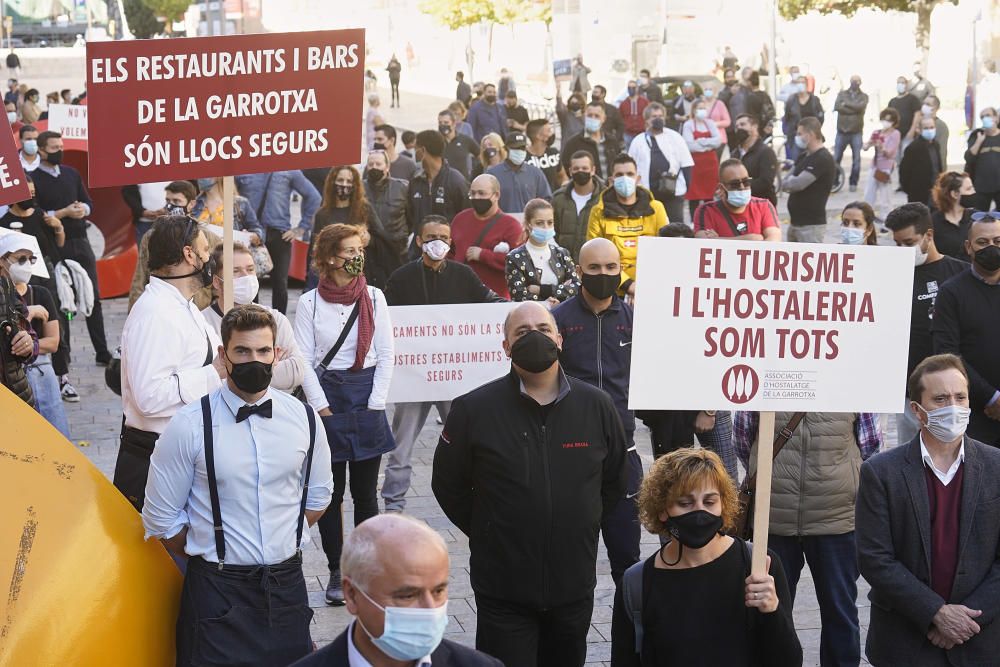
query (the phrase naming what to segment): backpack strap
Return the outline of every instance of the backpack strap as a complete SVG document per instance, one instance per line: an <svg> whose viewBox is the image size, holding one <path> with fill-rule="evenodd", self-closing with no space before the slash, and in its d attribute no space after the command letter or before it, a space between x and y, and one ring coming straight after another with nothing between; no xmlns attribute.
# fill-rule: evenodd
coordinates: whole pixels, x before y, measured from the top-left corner
<svg viewBox="0 0 1000 667"><path fill-rule="evenodd" d="M652 566L652 560L655 556L639 561L630 566L625 572L621 581L623 599L626 614L632 622L634 630L635 642L635 651L636 655L641 655L644 635L642 615L645 583L649 579L644 576L645 567Z"/></svg>

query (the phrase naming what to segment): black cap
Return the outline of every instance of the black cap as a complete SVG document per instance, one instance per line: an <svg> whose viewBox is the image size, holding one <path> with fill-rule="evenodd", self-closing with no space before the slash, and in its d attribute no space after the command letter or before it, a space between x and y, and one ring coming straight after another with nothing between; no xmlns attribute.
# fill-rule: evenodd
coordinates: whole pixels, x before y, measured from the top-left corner
<svg viewBox="0 0 1000 667"><path fill-rule="evenodd" d="M507 135L505 140L505 144L508 149L513 148L517 149L526 148L528 141L526 136L523 132L518 131L512 132Z"/></svg>

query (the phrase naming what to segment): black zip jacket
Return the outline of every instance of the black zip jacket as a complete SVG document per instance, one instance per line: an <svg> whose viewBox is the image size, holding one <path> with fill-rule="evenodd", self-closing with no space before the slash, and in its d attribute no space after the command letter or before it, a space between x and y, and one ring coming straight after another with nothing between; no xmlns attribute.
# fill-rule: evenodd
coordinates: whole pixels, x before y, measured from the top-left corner
<svg viewBox="0 0 1000 667"><path fill-rule="evenodd" d="M552 311L563 340L560 362L567 374L606 391L614 402L626 431L635 431L634 415L628 408L628 399L633 321L633 308L614 295L607 310L597 315L589 308L582 294L567 299Z"/></svg>
<svg viewBox="0 0 1000 667"><path fill-rule="evenodd" d="M561 391L558 399L544 409L522 391L519 376L514 371L454 400L435 453L432 478L433 493L449 519L469 537L471 584L476 593L541 610L587 598L596 585L597 540L602 517L610 513L625 493L625 437L617 411L605 392L561 373Z"/></svg>
<svg viewBox="0 0 1000 667"><path fill-rule="evenodd" d="M389 306L504 302L505 300L484 284L475 272L467 265L448 260L436 271L426 266L422 257L405 264L391 274L384 292Z"/></svg>

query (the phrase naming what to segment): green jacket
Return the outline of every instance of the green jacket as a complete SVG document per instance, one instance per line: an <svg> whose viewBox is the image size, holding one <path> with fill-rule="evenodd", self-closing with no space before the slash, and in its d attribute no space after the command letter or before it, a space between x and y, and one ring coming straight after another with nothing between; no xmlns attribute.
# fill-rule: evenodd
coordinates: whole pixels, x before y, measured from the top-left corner
<svg viewBox="0 0 1000 667"><path fill-rule="evenodd" d="M587 230L590 212L595 203L599 201L601 192L605 186L605 182L598 177L594 176L595 189L590 199L578 215L576 205L571 194L573 183L572 179L553 193L552 202L554 213L554 224L556 232L556 240L559 245L568 250L574 260L578 260L581 246L587 239Z"/></svg>

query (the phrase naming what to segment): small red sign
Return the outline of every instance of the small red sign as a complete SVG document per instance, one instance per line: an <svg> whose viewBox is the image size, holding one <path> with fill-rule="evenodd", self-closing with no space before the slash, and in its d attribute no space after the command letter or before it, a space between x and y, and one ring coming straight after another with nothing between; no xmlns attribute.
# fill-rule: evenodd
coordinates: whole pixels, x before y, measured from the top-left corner
<svg viewBox="0 0 1000 667"><path fill-rule="evenodd" d="M18 151L12 132L7 132L0 130L0 205L5 205L28 199L30 195L26 178L19 158Z"/></svg>
<svg viewBox="0 0 1000 667"><path fill-rule="evenodd" d="M87 84L89 113L89 185L96 187L352 164L360 161L365 37L363 29L260 34L217 37L100 42L87 43Z"/></svg>

